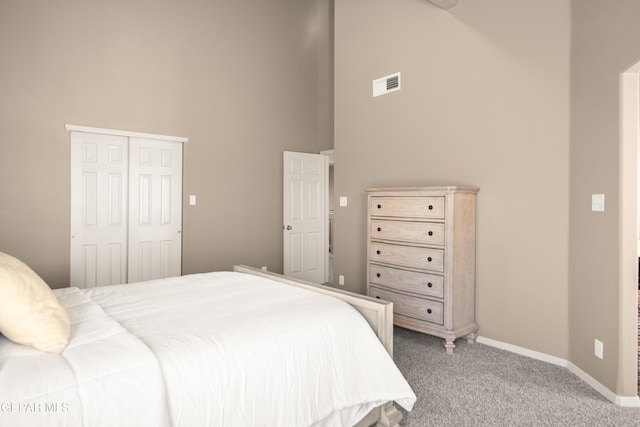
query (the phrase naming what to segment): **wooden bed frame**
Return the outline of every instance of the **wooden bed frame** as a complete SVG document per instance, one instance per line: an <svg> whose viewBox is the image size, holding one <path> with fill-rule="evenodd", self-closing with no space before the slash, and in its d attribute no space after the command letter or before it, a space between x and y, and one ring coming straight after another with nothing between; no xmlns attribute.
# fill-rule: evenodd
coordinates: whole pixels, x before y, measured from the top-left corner
<svg viewBox="0 0 640 427"><path fill-rule="evenodd" d="M325 286L293 279L279 274L243 265L234 265L234 271L263 277L289 285L310 290L319 293L335 297L348 303L360 312L375 332L389 354L393 357L393 303ZM372 410L363 420L358 423L356 427L362 427L374 425L381 427L398 427L402 415L391 401Z"/></svg>

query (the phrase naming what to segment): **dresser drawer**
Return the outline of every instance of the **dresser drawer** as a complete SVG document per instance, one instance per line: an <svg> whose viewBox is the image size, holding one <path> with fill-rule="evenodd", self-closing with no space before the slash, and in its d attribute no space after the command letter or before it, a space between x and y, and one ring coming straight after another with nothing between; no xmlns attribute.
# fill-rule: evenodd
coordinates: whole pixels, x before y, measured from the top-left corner
<svg viewBox="0 0 640 427"><path fill-rule="evenodd" d="M443 289L444 277L437 275L408 271L374 264L370 264L369 279L370 283L392 288L400 291L404 291L422 295L438 297L442 298L444 294Z"/></svg>
<svg viewBox="0 0 640 427"><path fill-rule="evenodd" d="M396 221L382 220L371 220L371 226L370 235L371 239L381 239L417 243L444 245L445 226L443 223L421 222Z"/></svg>
<svg viewBox="0 0 640 427"><path fill-rule="evenodd" d="M404 246L375 242L370 242L370 260L390 264L401 266L418 268L441 272L444 272L444 250L418 247Z"/></svg>
<svg viewBox="0 0 640 427"><path fill-rule="evenodd" d="M444 314L443 304L439 302L393 292L374 287L370 287L370 296L392 302L394 304L393 308L394 314L398 314L443 325Z"/></svg>
<svg viewBox="0 0 640 427"><path fill-rule="evenodd" d="M370 201L369 212L374 216L399 217L413 218L440 219L444 218L445 212L445 197L388 197L380 196L378 197L371 197Z"/></svg>

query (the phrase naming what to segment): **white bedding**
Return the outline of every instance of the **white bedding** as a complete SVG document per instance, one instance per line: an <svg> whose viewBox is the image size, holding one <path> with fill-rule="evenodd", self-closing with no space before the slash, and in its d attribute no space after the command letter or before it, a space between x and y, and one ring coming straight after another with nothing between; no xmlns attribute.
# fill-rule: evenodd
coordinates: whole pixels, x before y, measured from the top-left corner
<svg viewBox="0 0 640 427"><path fill-rule="evenodd" d="M81 290L71 288L55 291L72 319L72 335L69 345L60 355L44 353L12 343L0 336L0 425L173 426L347 426L355 424L375 406L393 400L410 411L416 397L369 326L356 310L340 300L251 275L229 272L216 272L140 283Z"/></svg>

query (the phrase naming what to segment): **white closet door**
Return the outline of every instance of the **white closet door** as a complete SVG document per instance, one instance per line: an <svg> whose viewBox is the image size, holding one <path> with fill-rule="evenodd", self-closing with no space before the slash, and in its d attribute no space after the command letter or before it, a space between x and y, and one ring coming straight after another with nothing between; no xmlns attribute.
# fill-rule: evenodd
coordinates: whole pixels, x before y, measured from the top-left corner
<svg viewBox="0 0 640 427"><path fill-rule="evenodd" d="M127 200L128 142L126 137L79 132L71 132L71 246L70 250L71 262L70 276L71 286L83 288L122 283L127 282Z"/></svg>
<svg viewBox="0 0 640 427"><path fill-rule="evenodd" d="M128 282L134 282L181 275L181 252L182 146L180 142L156 140L132 137L129 141L130 162L129 177L130 182L129 199L129 255Z"/></svg>

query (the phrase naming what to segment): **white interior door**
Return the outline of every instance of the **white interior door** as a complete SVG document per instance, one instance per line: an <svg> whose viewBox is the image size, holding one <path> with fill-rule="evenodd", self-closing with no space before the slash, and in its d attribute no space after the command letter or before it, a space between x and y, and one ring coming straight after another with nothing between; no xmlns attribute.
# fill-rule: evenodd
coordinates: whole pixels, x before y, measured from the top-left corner
<svg viewBox="0 0 640 427"><path fill-rule="evenodd" d="M182 142L157 136L161 139L147 138L148 134L129 135L121 130L112 135L101 129L95 129L101 133L71 131L71 217L70 272L71 286L83 288L132 282L181 275L182 175Z"/></svg>
<svg viewBox="0 0 640 427"><path fill-rule="evenodd" d="M126 137L78 132L71 132L71 240L70 245L71 267L70 274L71 286L87 288L103 285L125 283L127 279L127 232L128 142Z"/></svg>
<svg viewBox="0 0 640 427"><path fill-rule="evenodd" d="M293 152L285 151L283 157L283 267L284 275L316 283L324 283L326 279L326 269L328 254L327 206L328 164L326 155Z"/></svg>
<svg viewBox="0 0 640 427"><path fill-rule="evenodd" d="M130 138L130 143L129 240L129 265L128 272L129 282L134 282L181 275L181 236L182 214L181 206L182 192L182 144L174 141L162 141L139 138Z"/></svg>

